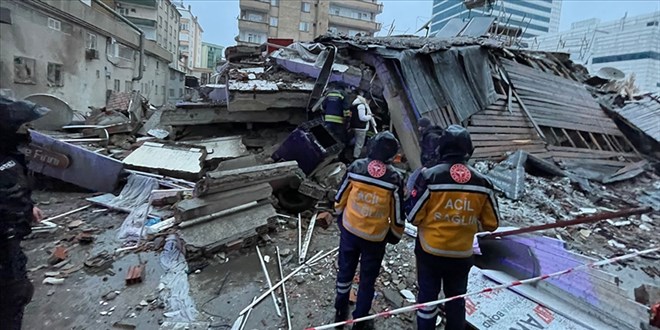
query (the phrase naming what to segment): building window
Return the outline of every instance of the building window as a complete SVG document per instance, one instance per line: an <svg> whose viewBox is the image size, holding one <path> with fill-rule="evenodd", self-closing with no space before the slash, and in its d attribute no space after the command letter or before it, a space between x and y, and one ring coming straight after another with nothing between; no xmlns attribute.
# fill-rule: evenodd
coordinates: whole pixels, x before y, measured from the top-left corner
<svg viewBox="0 0 660 330"><path fill-rule="evenodd" d="M155 85L155 87L154 92L157 97L158 94L158 85Z"/></svg>
<svg viewBox="0 0 660 330"><path fill-rule="evenodd" d="M162 95L165 96L166 95L165 92L165 86L163 86L165 85L161 86L162 91Z"/></svg>
<svg viewBox="0 0 660 330"><path fill-rule="evenodd" d="M158 24L159 28L162 28L162 18L160 15L158 18Z"/></svg>
<svg viewBox="0 0 660 330"><path fill-rule="evenodd" d="M302 2L301 5L301 11L309 13L311 10L311 4L307 2Z"/></svg>
<svg viewBox="0 0 660 330"><path fill-rule="evenodd" d="M48 86L52 87L57 86L63 86L62 73L62 64L48 63L47 70L47 76Z"/></svg>
<svg viewBox="0 0 660 330"><path fill-rule="evenodd" d="M114 81L114 90L115 92L119 92L120 90L120 80L116 79Z"/></svg>
<svg viewBox="0 0 660 330"><path fill-rule="evenodd" d="M189 24L187 23L181 23L180 26L181 26L181 30L188 31L189 29Z"/></svg>
<svg viewBox="0 0 660 330"><path fill-rule="evenodd" d="M97 49L97 35L88 32L86 35L87 38L86 43L86 49Z"/></svg>
<svg viewBox="0 0 660 330"><path fill-rule="evenodd" d="M175 96L175 90L174 88L170 88L169 91L169 97L174 98Z"/></svg>
<svg viewBox="0 0 660 330"><path fill-rule="evenodd" d="M130 11L134 13L136 12L136 9L132 8L131 9Z"/></svg>
<svg viewBox="0 0 660 330"><path fill-rule="evenodd" d="M273 6L277 7L279 4L279 0L270 0L271 7L272 6Z"/></svg>
<svg viewBox="0 0 660 330"><path fill-rule="evenodd" d="M278 25L278 18L274 17L270 17L270 26L272 26L277 27Z"/></svg>
<svg viewBox="0 0 660 330"><path fill-rule="evenodd" d="M183 97L183 88L180 88L179 91L179 97Z"/></svg>
<svg viewBox="0 0 660 330"><path fill-rule="evenodd" d="M156 61L156 68L158 71L159 67L159 61Z"/></svg>
<svg viewBox="0 0 660 330"><path fill-rule="evenodd" d="M654 26L658 26L659 24L659 22L657 21L652 21L650 22L649 22L645 25L648 27Z"/></svg>
<svg viewBox="0 0 660 330"><path fill-rule="evenodd" d="M337 34L338 32L338 31L337 27L330 27L328 28L328 32L329 32L333 34Z"/></svg>
<svg viewBox="0 0 660 330"><path fill-rule="evenodd" d="M125 81L125 92L131 92L133 88L132 83L132 81Z"/></svg>
<svg viewBox="0 0 660 330"><path fill-rule="evenodd" d="M35 68L36 60L24 57L14 57L14 82L21 84L36 84Z"/></svg>
<svg viewBox="0 0 660 330"><path fill-rule="evenodd" d="M309 23L307 22L300 22L299 29L300 31L307 32L309 31Z"/></svg>
<svg viewBox="0 0 660 330"><path fill-rule="evenodd" d="M61 31L61 21L48 17L48 27L54 30Z"/></svg>

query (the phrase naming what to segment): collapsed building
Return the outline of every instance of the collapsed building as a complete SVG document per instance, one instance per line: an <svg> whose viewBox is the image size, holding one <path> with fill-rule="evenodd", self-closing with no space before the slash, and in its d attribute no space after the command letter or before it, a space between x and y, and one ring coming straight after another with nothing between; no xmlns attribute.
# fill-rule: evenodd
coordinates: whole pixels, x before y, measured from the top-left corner
<svg viewBox="0 0 660 330"><path fill-rule="evenodd" d="M421 166L417 122L424 117L443 128L454 123L468 128L474 142L473 164L489 176L506 198L512 223L523 226L533 223L568 220L569 216L589 214L605 210L590 199L615 200L611 195L600 195L600 184L614 184L651 171L658 149L658 97L652 95L622 96L586 82L591 78L587 71L571 62L565 54L517 50L491 39L462 36L448 39L409 37L345 37L327 34L310 43L292 43L264 56L261 49L228 49L239 54L218 67L212 83L198 89L199 96L171 107L153 108L138 93L115 93L105 109L98 109L81 121L63 127L65 132L33 131L32 170L96 191L117 192L128 173L128 182L119 196L103 195L88 199L92 203L129 213L122 228L140 225L151 235L179 232L191 256L211 256L269 241L268 233L283 217L288 226L297 219L299 247L303 218L279 213L308 213L310 240L318 214L308 210L331 210L332 196L347 167L336 160L343 147L324 129L314 110L329 83L351 87L371 99L378 130L391 129L401 141L402 162L396 165L404 172ZM589 271L534 287L501 294L526 307L505 312L535 313L557 329L570 323L573 329L636 328L650 308L634 301L610 272ZM593 259L570 252L562 239L539 236L512 239L507 243L539 256L532 269L523 269L524 276L535 276L587 263ZM630 237L622 244L616 234L629 229L616 229L627 226L640 239L649 239L653 220L642 220L638 231L629 220L609 228L580 229L578 236L604 231L610 239L603 244L622 253L632 246ZM482 328L496 328L492 317L501 312L485 296L473 300L477 307L493 311L485 320L477 312L467 319ZM660 210L660 190L637 194L617 207L646 206ZM486 287L510 280L502 274L478 271L471 278L471 286ZM545 210L519 215L527 192L536 204L548 204ZM526 172L564 178L556 182L543 178L531 178ZM132 209L146 203L155 207L138 212ZM587 288L573 288L571 281L583 283ZM617 306L622 310L616 316L608 311ZM578 316L570 314L580 306Z"/></svg>

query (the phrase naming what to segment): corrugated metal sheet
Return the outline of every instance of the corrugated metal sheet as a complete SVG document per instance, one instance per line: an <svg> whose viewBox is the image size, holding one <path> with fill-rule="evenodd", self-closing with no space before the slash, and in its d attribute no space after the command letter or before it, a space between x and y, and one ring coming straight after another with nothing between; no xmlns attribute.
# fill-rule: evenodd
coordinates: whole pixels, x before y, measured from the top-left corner
<svg viewBox="0 0 660 330"><path fill-rule="evenodd" d="M642 100L627 104L627 105L620 109L615 110L619 115L637 128L656 141L660 143L660 103L658 100L651 97L647 97Z"/></svg>

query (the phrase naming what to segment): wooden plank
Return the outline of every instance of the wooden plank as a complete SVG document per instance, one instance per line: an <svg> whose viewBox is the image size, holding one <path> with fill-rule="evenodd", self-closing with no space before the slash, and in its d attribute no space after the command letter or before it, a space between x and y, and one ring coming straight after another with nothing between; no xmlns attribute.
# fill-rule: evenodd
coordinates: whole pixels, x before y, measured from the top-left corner
<svg viewBox="0 0 660 330"><path fill-rule="evenodd" d="M517 140L512 140L490 141L473 141L473 147L496 146L502 145L504 144L508 144L517 146L522 145L541 145L545 146L547 144L541 140L535 140L527 139Z"/></svg>
<svg viewBox="0 0 660 330"><path fill-rule="evenodd" d="M553 127L548 127L550 131L555 139L555 142L561 144L559 143L563 142L557 135Z"/></svg>
<svg viewBox="0 0 660 330"><path fill-rule="evenodd" d="M579 123L575 122L562 121L558 120L553 120L545 118L542 118L538 120L539 125L547 127L552 127L560 129L566 129L580 131L591 132L601 134L610 134L619 136L623 133L618 132L608 129L604 129L600 127L596 126L591 126L583 125Z"/></svg>
<svg viewBox="0 0 660 330"><path fill-rule="evenodd" d="M473 141L503 141L518 140L529 139L536 140L539 138L531 132L528 134L518 134L496 133L483 132L477 133L471 133L471 137Z"/></svg>
<svg viewBox="0 0 660 330"><path fill-rule="evenodd" d="M545 135L544 134L530 113L515 90L513 90L513 94L516 98L522 109L524 113L529 119L532 124L540 137L544 139L545 139Z"/></svg>
<svg viewBox="0 0 660 330"><path fill-rule="evenodd" d="M475 152L484 153L488 153L500 151L501 152L515 151L520 149L525 150L530 150L542 152L548 151L547 150L544 145L523 145L519 146L507 145L500 145L502 146L482 147L475 148Z"/></svg>
<svg viewBox="0 0 660 330"><path fill-rule="evenodd" d="M586 149L582 149L574 148L575 152L561 151L556 151L550 150L550 146L548 146L548 150L555 156L559 157L580 159L584 158L597 159L602 159L617 158L621 157L629 159L638 159L637 155L627 156L618 155L614 154L610 155L605 155L591 152L596 150Z"/></svg>
<svg viewBox="0 0 660 330"><path fill-rule="evenodd" d="M603 149L598 142L596 138L593 134L592 132L588 132L589 135L591 139L596 146L599 150L603 150Z"/></svg>
<svg viewBox="0 0 660 330"><path fill-rule="evenodd" d="M511 115L507 113L506 113L502 115L495 115L481 114L472 115L471 119L476 120L476 119L484 121L493 120L493 121L502 120L507 120L505 121L512 120L518 121L522 120L527 121L527 118L525 117L521 114L519 115L515 113Z"/></svg>
<svg viewBox="0 0 660 330"><path fill-rule="evenodd" d="M574 142L570 136L564 128L561 128L561 130L566 138L567 138L571 145L575 148L577 148L576 144Z"/></svg>
<svg viewBox="0 0 660 330"><path fill-rule="evenodd" d="M470 126L467 130L471 133L514 133L512 134L519 133L523 133L527 134L534 135L534 130L527 128L514 128L492 127L478 127Z"/></svg>
<svg viewBox="0 0 660 330"><path fill-rule="evenodd" d="M592 149L590 145L587 142L582 135L580 131L576 131L576 133L587 148Z"/></svg>
<svg viewBox="0 0 660 330"><path fill-rule="evenodd" d="M480 118L476 118L472 117L472 126L477 126L500 127L520 127L533 128L532 124L524 118L522 118L515 120L485 120Z"/></svg>

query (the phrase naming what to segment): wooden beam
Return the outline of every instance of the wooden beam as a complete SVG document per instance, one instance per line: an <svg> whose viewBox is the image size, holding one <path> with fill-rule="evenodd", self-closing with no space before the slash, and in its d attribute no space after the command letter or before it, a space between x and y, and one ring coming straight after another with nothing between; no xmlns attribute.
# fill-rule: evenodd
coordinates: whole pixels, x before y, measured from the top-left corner
<svg viewBox="0 0 660 330"><path fill-rule="evenodd" d="M576 131L576 133L587 148L592 149L592 148L586 140L585 140L580 131Z"/></svg>
<svg viewBox="0 0 660 330"><path fill-rule="evenodd" d="M545 136L538 125L534 119L531 115L519 96L516 92L516 91L512 89L512 93L516 98L519 104L523 111L527 116L530 120L537 132L542 139L545 139Z"/></svg>
<svg viewBox="0 0 660 330"><path fill-rule="evenodd" d="M554 128L552 127L548 127L550 130L555 139L556 144L561 145L562 140L560 139L554 130Z"/></svg>
<svg viewBox="0 0 660 330"><path fill-rule="evenodd" d="M603 150L603 149L598 142L596 138L593 134L592 132L588 132L588 135L589 133L591 139L596 146L599 150Z"/></svg>
<svg viewBox="0 0 660 330"><path fill-rule="evenodd" d="M577 146L572 139L568 133L564 128L561 128L561 130L567 138L571 145L575 148L577 148Z"/></svg>

